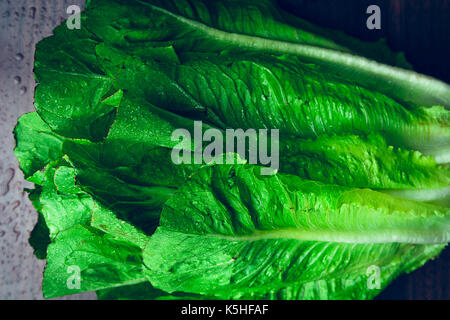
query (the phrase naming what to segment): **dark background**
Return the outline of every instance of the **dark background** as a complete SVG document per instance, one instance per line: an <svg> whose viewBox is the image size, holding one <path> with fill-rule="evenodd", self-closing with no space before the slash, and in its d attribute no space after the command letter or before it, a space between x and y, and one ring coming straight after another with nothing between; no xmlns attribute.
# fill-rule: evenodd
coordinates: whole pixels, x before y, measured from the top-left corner
<svg viewBox="0 0 450 320"><path fill-rule="evenodd" d="M421 73L430 75L450 83L450 0L278 0L279 4L288 11L304 19L321 26L344 31L348 34L367 41L375 41L381 38L386 38L389 45L394 51L404 51L409 63L413 65L415 70ZM367 19L370 15L365 13L369 5L379 5L381 13L381 30L369 30L366 26Z"/></svg>
<svg viewBox="0 0 450 320"><path fill-rule="evenodd" d="M0 0L0 299L42 299L41 284L44 261L36 259L28 243L29 234L35 224L37 215L22 188L31 186L25 182L13 152L14 142L12 131L20 115L33 110L33 98L35 82L32 74L35 44L44 37L51 35L51 31L67 17L65 10L69 5L76 4L83 6L85 0ZM385 36L393 49L405 51L407 58L417 71L439 78L450 84L449 60L450 56L450 0L393 0L389 1L343 0L279 0L282 6L291 12L321 26L342 30L361 39L373 41ZM450 247L438 259L429 262L423 267L408 275L401 276L377 298L382 299L450 299L449 285ZM380 6L382 19L381 30L367 30L366 25L367 16L366 9L372 3ZM68 297L65 299L95 299L95 294L85 293Z"/></svg>

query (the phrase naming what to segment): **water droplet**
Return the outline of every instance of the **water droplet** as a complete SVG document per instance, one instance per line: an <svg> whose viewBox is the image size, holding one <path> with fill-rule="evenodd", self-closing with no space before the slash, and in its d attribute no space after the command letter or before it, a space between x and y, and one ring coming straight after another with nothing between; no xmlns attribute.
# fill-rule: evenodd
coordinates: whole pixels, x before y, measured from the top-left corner
<svg viewBox="0 0 450 320"><path fill-rule="evenodd" d="M15 200L11 205L13 211L18 208L21 204L22 203L18 200Z"/></svg>
<svg viewBox="0 0 450 320"><path fill-rule="evenodd" d="M20 228L16 228L18 227L16 223L15 226L13 228L13 232L16 236L16 241L18 240L20 235L21 235L21 231Z"/></svg>
<svg viewBox="0 0 450 320"><path fill-rule="evenodd" d="M20 89L20 94L23 95L27 92L27 87L26 86L22 86Z"/></svg>
<svg viewBox="0 0 450 320"><path fill-rule="evenodd" d="M22 61L24 58L23 54L19 53L17 53L15 57L16 60L18 61Z"/></svg>
<svg viewBox="0 0 450 320"><path fill-rule="evenodd" d="M36 8L35 7L31 7L29 13L29 17L33 19L35 18L36 10Z"/></svg>
<svg viewBox="0 0 450 320"><path fill-rule="evenodd" d="M20 76L16 76L15 75L14 80L15 85L19 85L21 82L21 77Z"/></svg>
<svg viewBox="0 0 450 320"><path fill-rule="evenodd" d="M2 174L0 182L0 195L4 196L5 195L9 192L10 188L10 184L14 177L15 172L13 168L9 168L2 172Z"/></svg>

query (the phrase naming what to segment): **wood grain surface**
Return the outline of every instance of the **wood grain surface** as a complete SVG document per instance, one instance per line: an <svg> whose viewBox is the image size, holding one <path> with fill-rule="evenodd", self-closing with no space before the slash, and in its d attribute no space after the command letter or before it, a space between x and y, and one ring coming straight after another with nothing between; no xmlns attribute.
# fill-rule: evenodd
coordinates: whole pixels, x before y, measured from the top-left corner
<svg viewBox="0 0 450 320"><path fill-rule="evenodd" d="M0 299L42 299L41 285L44 262L35 258L28 242L29 235L36 221L37 215L23 189L33 187L24 180L13 152L14 142L12 131L20 114L33 111L33 98L35 83L32 72L35 44L41 39L50 35L54 27L61 23L67 17L66 8L73 4L83 6L84 0L0 0L0 202ZM383 292L380 298L387 299L450 299L449 284L450 250L446 249L439 259L429 262L422 268L408 275L402 276ZM95 299L93 292L66 297L65 299ZM401 8L407 0L392 1L390 5ZM290 5L299 6L309 2L293 0ZM335 16L340 13L338 9L330 14ZM321 8L320 15L327 15ZM309 1L312 4L320 1ZM422 1L426 4L433 1Z"/></svg>

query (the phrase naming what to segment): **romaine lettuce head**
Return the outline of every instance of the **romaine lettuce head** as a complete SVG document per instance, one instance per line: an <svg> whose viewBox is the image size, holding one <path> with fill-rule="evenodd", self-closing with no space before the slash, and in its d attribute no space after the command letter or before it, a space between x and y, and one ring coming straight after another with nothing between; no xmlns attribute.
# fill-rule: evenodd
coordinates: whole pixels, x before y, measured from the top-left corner
<svg viewBox="0 0 450 320"><path fill-rule="evenodd" d="M199 0L91 0L81 16L81 29L70 29L64 24L55 29L54 35L38 43L34 70L38 84L35 94L36 111L22 116L14 131L17 143L15 152L26 179L36 185L28 194L40 217L30 241L38 257L47 259L42 291L47 298L94 290L105 299L372 299L400 274L412 271L439 254L450 239L449 184L449 126L450 86L411 70L400 54L391 52L383 43L366 44L335 31L323 29L283 12L273 1ZM257 135L239 155L218 153L210 164L195 159L208 146L189 141L181 145L172 135L178 129L193 137L198 124L202 133L209 129L224 136L229 129L256 130L279 130L279 169L272 175L261 174L267 163L252 163L248 157L251 146L265 142ZM173 162L173 150L187 152L189 163Z"/></svg>

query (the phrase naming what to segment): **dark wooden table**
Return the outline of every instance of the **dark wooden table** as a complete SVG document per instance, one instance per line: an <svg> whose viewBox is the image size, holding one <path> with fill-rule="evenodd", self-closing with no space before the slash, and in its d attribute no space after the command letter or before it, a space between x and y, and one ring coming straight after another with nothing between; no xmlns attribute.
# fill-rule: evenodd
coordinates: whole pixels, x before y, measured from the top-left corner
<svg viewBox="0 0 450 320"><path fill-rule="evenodd" d="M36 221L37 216L35 211L23 190L24 187L31 187L24 179L12 150L14 146L12 131L20 114L33 110L33 96L35 84L32 73L35 44L42 38L50 35L53 28L66 18L66 8L71 4L83 5L84 0L0 0L0 207L0 299L42 299L41 285L44 262L36 259L28 242L28 237ZM379 297L387 299L449 299L449 272L450 250L447 249L439 259L427 263L424 267L409 275L401 276ZM328 11L325 6L313 7L322 1L297 1L296 8L303 9L306 16L320 18L326 20L327 14L333 16L330 21L340 21L336 18L343 14L342 10L350 10L355 6L346 0L347 7L333 7ZM95 299L93 292L68 297L67 299ZM407 1L394 1L401 8ZM439 73L431 70L430 74L439 75ZM428 3L435 1L414 1L409 1ZM442 15L447 20L449 16ZM441 65L441 69L448 67Z"/></svg>

